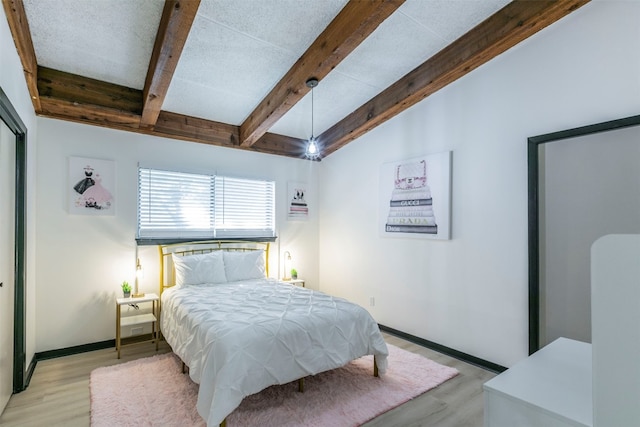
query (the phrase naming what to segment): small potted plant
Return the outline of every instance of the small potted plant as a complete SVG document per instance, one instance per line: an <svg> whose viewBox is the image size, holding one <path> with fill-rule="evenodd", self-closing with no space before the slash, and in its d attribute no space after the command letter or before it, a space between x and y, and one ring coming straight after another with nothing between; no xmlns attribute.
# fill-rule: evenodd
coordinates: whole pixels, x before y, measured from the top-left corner
<svg viewBox="0 0 640 427"><path fill-rule="evenodd" d="M297 270L294 268L292 268L290 272L291 274L291 278L295 280L296 278L297 280L298 275Z"/></svg>
<svg viewBox="0 0 640 427"><path fill-rule="evenodd" d="M125 298L131 297L130 296L131 292L131 288L127 281L123 281L122 285L122 290Z"/></svg>

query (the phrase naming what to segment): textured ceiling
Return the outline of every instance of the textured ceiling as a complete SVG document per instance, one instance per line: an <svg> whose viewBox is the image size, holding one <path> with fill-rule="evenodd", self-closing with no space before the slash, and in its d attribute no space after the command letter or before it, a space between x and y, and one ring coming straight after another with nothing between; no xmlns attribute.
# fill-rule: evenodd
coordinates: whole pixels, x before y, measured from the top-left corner
<svg viewBox="0 0 640 427"><path fill-rule="evenodd" d="M24 3L28 18L37 59L39 64L51 68L85 76L142 90L164 2L155 0L151 1L109 0L25 0Z"/></svg>
<svg viewBox="0 0 640 427"><path fill-rule="evenodd" d="M202 0L161 110L239 126L341 10L347 0ZM164 3L160 0L24 0L38 65L137 89L143 88ZM318 135L462 35L507 4L508 0L408 0L314 88L314 134ZM304 139L311 135L311 97L309 93L270 128L269 132Z"/></svg>

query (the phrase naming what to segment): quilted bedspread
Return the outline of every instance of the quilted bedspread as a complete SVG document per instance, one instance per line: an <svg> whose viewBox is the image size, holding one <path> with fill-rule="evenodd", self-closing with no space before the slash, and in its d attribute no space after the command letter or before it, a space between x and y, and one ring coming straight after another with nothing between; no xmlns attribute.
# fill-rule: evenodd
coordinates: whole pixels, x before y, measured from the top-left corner
<svg viewBox="0 0 640 427"><path fill-rule="evenodd" d="M240 404L243 398L274 384L283 384L341 366L364 355L375 354L380 374L386 371L388 350L377 324L365 309L346 300L315 291L286 284L269 279L222 284L175 287L162 293L161 331L173 350L189 367L189 373L192 380L200 385L197 404L198 413L206 420L208 426L217 426Z"/></svg>

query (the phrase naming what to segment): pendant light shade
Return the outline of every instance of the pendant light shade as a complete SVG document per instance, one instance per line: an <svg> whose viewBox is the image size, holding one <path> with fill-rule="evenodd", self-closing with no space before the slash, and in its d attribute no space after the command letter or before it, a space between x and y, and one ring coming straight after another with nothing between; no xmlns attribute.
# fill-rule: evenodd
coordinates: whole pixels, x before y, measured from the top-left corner
<svg viewBox="0 0 640 427"><path fill-rule="evenodd" d="M306 153L307 157L315 157L319 155L318 150L317 144L315 138L312 138L308 141Z"/></svg>
<svg viewBox="0 0 640 427"><path fill-rule="evenodd" d="M305 154L307 158L312 159L318 158L320 154L319 149L316 138L314 136L314 99L313 90L318 84L318 80L315 78L311 78L305 82L307 87L311 88L311 136L308 141Z"/></svg>

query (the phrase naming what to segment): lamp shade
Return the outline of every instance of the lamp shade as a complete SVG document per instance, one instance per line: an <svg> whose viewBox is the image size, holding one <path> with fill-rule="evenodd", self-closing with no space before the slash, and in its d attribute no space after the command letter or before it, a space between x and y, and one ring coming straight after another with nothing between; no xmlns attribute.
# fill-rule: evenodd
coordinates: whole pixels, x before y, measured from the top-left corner
<svg viewBox="0 0 640 427"><path fill-rule="evenodd" d="M306 156L310 158L314 158L318 156L318 154L319 156L317 143L314 137L313 139L310 139L307 145L306 154Z"/></svg>
<svg viewBox="0 0 640 427"><path fill-rule="evenodd" d="M292 260L291 254L289 251L285 251L283 255L284 255L283 270L284 268L283 275L283 280L290 280L289 274L291 263L291 258Z"/></svg>

